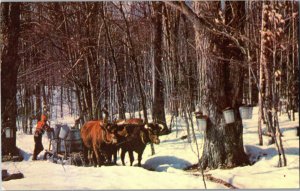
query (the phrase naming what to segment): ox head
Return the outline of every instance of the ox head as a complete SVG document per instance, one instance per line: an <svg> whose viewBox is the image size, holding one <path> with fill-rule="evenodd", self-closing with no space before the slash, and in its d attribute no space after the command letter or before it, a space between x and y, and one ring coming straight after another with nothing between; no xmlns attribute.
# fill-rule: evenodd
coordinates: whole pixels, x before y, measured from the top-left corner
<svg viewBox="0 0 300 191"><path fill-rule="evenodd" d="M144 128L145 126L145 128L148 132L150 141L153 143L158 144L160 143L159 135L161 130L162 130L163 126L160 124L148 123L150 124L145 124Z"/></svg>
<svg viewBox="0 0 300 191"><path fill-rule="evenodd" d="M107 138L111 144L117 144L118 142L117 129L116 125L112 124L110 124L108 123L106 127L106 128L108 132Z"/></svg>
<svg viewBox="0 0 300 191"><path fill-rule="evenodd" d="M125 126L121 126L117 124L113 123L111 124L109 124L108 129L109 131L113 136L115 140L115 142L121 142L124 138L128 136L128 133L126 128L123 127Z"/></svg>

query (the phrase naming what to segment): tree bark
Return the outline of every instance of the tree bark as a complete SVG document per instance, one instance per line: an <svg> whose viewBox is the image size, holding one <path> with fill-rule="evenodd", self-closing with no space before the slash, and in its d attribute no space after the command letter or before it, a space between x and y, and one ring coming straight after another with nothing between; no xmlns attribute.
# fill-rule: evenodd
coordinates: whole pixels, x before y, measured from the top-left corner
<svg viewBox="0 0 300 191"><path fill-rule="evenodd" d="M1 3L2 16L1 21L3 39L3 49L1 57L1 109L2 127L7 127L13 130L13 138L11 142L6 146L5 151L15 154L17 153L16 144L16 122L17 110L16 112L17 105L16 101L17 87L17 80L18 68L20 64L18 52L18 44L20 33L20 3ZM3 154L8 154L4 152Z"/></svg>
<svg viewBox="0 0 300 191"><path fill-rule="evenodd" d="M230 168L249 164L248 158L244 151L243 144L243 127L238 108L242 103L242 89L244 73L237 63L244 63L244 56L241 51L241 49L233 45L233 43L228 39L221 36L216 36L209 33L210 47L206 47L205 51L211 57L208 64L203 68L204 72L204 86L205 94L201 96L203 101L202 108L203 114L208 116L207 127L204 137L204 147L201 162L202 169ZM234 27L239 26L238 30L243 31L244 2L226 2L225 23L229 23L230 26ZM231 124L225 124L222 111L228 107L233 108L235 115L235 122ZM206 8L204 2L197 2L198 13L205 10L214 11L218 12L218 9L213 9L219 6L216 2L210 2ZM226 59L218 60L213 60L211 56L215 55L219 55L218 56ZM194 29L199 30L196 25ZM238 61L234 63L229 60ZM215 77L219 75L219 79Z"/></svg>
<svg viewBox="0 0 300 191"><path fill-rule="evenodd" d="M264 47L263 40L261 40L261 44L260 51L261 49L260 55L260 59L259 64L260 62L259 69L259 84L258 107L259 107L258 114L258 131L259 145L263 145L262 130L262 124L264 116L263 99L263 94L265 97L265 88L264 71L263 64L265 61L264 53L265 49ZM266 14L264 13L265 11L263 6L262 10L262 14L261 29L262 32L264 30L266 23ZM263 33L261 33L261 39L265 38L264 37Z"/></svg>
<svg viewBox="0 0 300 191"><path fill-rule="evenodd" d="M297 97L298 105L298 120L300 117L300 97L299 93L300 89L300 83L298 80L298 93ZM298 19L298 31L296 31L298 39L298 47L300 44L300 19ZM300 75L300 55L299 46L298 48L298 60L297 58L298 62L298 78ZM298 1L298 16L300 12L300 4ZM297 128L298 130L298 137L299 135L299 127Z"/></svg>
<svg viewBox="0 0 300 191"><path fill-rule="evenodd" d="M165 130L168 130L167 129L164 106L165 106L164 101L164 88L162 75L163 75L162 51L162 42L163 38L162 23L162 2L152 2L153 4L154 16L153 22L154 28L154 40L153 45L154 55L154 59L152 68L153 76L153 105L152 107L153 119L155 122L163 124L165 126Z"/></svg>
<svg viewBox="0 0 300 191"><path fill-rule="evenodd" d="M64 94L64 90L63 85L61 85L60 92L60 117L63 118L63 104L64 98L63 100ZM38 119L40 119L39 117Z"/></svg>

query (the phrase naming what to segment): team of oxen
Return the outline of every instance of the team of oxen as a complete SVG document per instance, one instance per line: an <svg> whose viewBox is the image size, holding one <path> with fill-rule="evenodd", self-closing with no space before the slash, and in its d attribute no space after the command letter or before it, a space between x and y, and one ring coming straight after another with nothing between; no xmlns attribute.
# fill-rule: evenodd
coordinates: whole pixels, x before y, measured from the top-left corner
<svg viewBox="0 0 300 191"><path fill-rule="evenodd" d="M149 123L145 124L142 119L138 118L131 118L133 119L121 120L115 121L111 123L106 120L89 121L84 124L81 128L81 136L83 143L83 152L86 165L93 163L94 166L100 166L105 163L112 164L116 164L118 150L121 149L121 160L123 165L125 165L125 154L129 152L130 164L132 166L134 159L133 151L138 154L138 166L141 166L141 162L143 153L146 146L149 143L160 144L159 135L163 128L162 124L153 123Z"/></svg>

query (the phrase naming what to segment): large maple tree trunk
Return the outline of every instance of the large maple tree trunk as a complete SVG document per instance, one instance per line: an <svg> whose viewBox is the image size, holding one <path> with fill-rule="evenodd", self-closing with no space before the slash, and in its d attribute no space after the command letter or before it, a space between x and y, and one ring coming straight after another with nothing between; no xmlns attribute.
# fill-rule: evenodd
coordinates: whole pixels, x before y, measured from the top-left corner
<svg viewBox="0 0 300 191"><path fill-rule="evenodd" d="M242 103L242 89L244 72L241 66L244 62L244 55L241 50L241 48L236 46L233 42L223 37L212 34L209 34L210 45L205 50L211 57L210 59L203 68L205 76L204 90L205 92L202 98L203 103L201 109L204 115L208 116L207 128L204 134L204 139L205 139L203 152L201 160L201 165L203 169L230 168L249 164L248 158L244 151L243 142L243 127L241 118L239 112L239 107ZM244 6L244 2L226 2L225 15L225 23L230 23L231 28L239 26L238 30L243 32ZM223 115L223 110L228 107L234 108L235 118L235 122L230 124L226 124ZM208 4L212 7L216 7L217 2L211 2ZM215 59L216 57L225 59ZM218 10L210 10L214 12Z"/></svg>
<svg viewBox="0 0 300 191"><path fill-rule="evenodd" d="M2 32L1 30L2 36L3 49L1 56L1 110L2 126L2 130L7 127L13 130L13 139L7 140L2 140L2 150L3 154L11 153L15 155L17 151L16 146L16 117L17 113L16 110L17 78L17 74L19 65L18 48L18 43L20 32L20 3L2 3L1 6L2 16L1 20ZM8 141L4 147L3 145L3 141Z"/></svg>

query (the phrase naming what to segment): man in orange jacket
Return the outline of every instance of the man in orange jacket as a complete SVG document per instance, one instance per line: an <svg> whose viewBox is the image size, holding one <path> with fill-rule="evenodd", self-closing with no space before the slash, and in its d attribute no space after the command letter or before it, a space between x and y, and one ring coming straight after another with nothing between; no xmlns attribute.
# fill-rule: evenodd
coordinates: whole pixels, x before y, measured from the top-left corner
<svg viewBox="0 0 300 191"><path fill-rule="evenodd" d="M53 131L53 128L50 128L48 124L46 123L47 121L47 116L45 115L41 115L41 121L38 121L35 132L34 133L34 139L35 145L34 149L33 156L32 160L37 160L37 157L40 152L43 151L44 148L42 144L42 136L45 130L46 131Z"/></svg>

